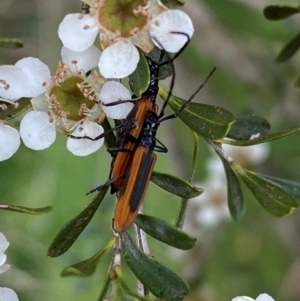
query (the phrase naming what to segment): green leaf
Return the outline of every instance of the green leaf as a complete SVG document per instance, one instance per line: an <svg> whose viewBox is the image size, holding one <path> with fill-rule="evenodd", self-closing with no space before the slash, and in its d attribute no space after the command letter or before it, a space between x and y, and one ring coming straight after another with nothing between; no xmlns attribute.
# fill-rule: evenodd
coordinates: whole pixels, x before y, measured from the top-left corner
<svg viewBox="0 0 300 301"><path fill-rule="evenodd" d="M140 59L137 66L136 70L129 76L131 90L137 97L141 96L142 93L146 91L149 85L150 79L150 72L147 60L144 53L141 49L138 48Z"/></svg>
<svg viewBox="0 0 300 301"><path fill-rule="evenodd" d="M0 37L0 47L13 50L18 49L23 47L23 42L21 40L14 38L6 38Z"/></svg>
<svg viewBox="0 0 300 301"><path fill-rule="evenodd" d="M254 115L237 115L237 121L232 125L228 134L227 137L237 140L249 140L253 135L261 137L263 137L267 135L270 128L270 125L268 121L258 116Z"/></svg>
<svg viewBox="0 0 300 301"><path fill-rule="evenodd" d="M48 206L40 208L30 208L22 206L13 205L9 204L0 204L0 209L4 210L8 210L17 212L29 214L34 215L40 215L45 214L53 210L52 206Z"/></svg>
<svg viewBox="0 0 300 301"><path fill-rule="evenodd" d="M213 106L192 102L180 113L179 117L184 123L200 136L211 140L220 139L226 136L228 133L232 124L236 121L236 117L233 114L226 110L216 106ZM174 112L178 111L186 101L180 98L175 96L171 96L169 103ZM160 96L165 100L167 97L167 92L160 88L159 91Z"/></svg>
<svg viewBox="0 0 300 301"><path fill-rule="evenodd" d="M116 146L116 138L113 132L111 132L107 134L104 139L105 139L105 145L107 148L111 148ZM111 126L107 118L105 118L102 124L101 124L106 132L110 131L111 130ZM117 126L119 122L122 122L119 120L115 120L116 126Z"/></svg>
<svg viewBox="0 0 300 301"><path fill-rule="evenodd" d="M282 138L293 134L299 131L300 130L300 126L299 128L296 128L283 131L274 133L264 137L260 137L249 140L235 140L221 139L215 142L217 142L222 144L226 144L240 146L248 146L255 145L263 143L268 142Z"/></svg>
<svg viewBox="0 0 300 301"><path fill-rule="evenodd" d="M143 285L147 288L157 297L169 301L178 301L183 300L185 296L189 293L189 288L186 282L177 274L161 263L152 258L149 257L138 248L127 233L123 232L121 235L122 247L123 256L130 268Z"/></svg>
<svg viewBox="0 0 300 301"><path fill-rule="evenodd" d="M162 188L171 193L186 199L193 198L198 196L203 193L203 189L199 188L196 187L185 181L171 175L157 172L153 172L152 174L151 181Z"/></svg>
<svg viewBox="0 0 300 301"><path fill-rule="evenodd" d="M175 9L184 5L186 3L182 0L162 0L161 2L166 6L171 9Z"/></svg>
<svg viewBox="0 0 300 301"><path fill-rule="evenodd" d="M116 240L116 237L112 237L112 238L106 246L105 248L95 254L95 255L88 259L77 263L65 268L61 273L61 276L75 276L88 277L92 275L93 275L96 270L97 266L100 262L108 253L112 248Z"/></svg>
<svg viewBox="0 0 300 301"><path fill-rule="evenodd" d="M240 184L237 177L230 164L224 158L220 157L222 161L225 170L227 181L227 198L229 210L231 215L234 220L237 220L241 215L243 211L244 207L243 197L241 189Z"/></svg>
<svg viewBox="0 0 300 301"><path fill-rule="evenodd" d="M284 19L300 12L299 8L288 6L271 5L264 8L263 13L266 18L273 21L280 20Z"/></svg>
<svg viewBox="0 0 300 301"><path fill-rule="evenodd" d="M152 298L141 296L134 292L129 289L129 288L124 281L123 276L121 270L119 266L115 266L114 270L117 276L112 283L112 287L111 291L110 296L107 296L107 300L111 300L116 301L114 300L133 301L159 301L161 300L156 298L150 297Z"/></svg>
<svg viewBox="0 0 300 301"><path fill-rule="evenodd" d="M79 214L73 219L68 222L58 233L53 240L47 251L47 255L51 257L56 257L61 255L67 251L71 247L78 237L89 223L91 220L102 201L108 189L108 186L104 186L102 191L100 191L93 201Z"/></svg>
<svg viewBox="0 0 300 301"><path fill-rule="evenodd" d="M251 192L258 201L262 207L272 215L276 217L282 217L291 214L299 205L298 201L294 197L279 186L271 182L266 180L258 174L244 169L234 162L233 161L232 166L239 174L246 185Z"/></svg>
<svg viewBox="0 0 300 301"><path fill-rule="evenodd" d="M17 101L18 105L16 108L16 106L12 104L8 104L0 101L0 104L4 104L7 105L7 109L3 110L0 110L0 120L4 120L7 121L8 125L15 127L18 127L23 116L22 114L24 113L32 107L30 98L22 98Z"/></svg>
<svg viewBox="0 0 300 301"><path fill-rule="evenodd" d="M300 203L300 183L294 181L278 178L264 175L260 175L260 177L271 183L280 187L290 194L296 198L299 203Z"/></svg>
<svg viewBox="0 0 300 301"><path fill-rule="evenodd" d="M196 242L196 238L189 235L181 230L170 224L162 220L151 216L140 214L136 218L135 222L138 226L148 234L160 241L164 242L164 243L179 249L186 250L193 248Z"/></svg>
<svg viewBox="0 0 300 301"><path fill-rule="evenodd" d="M277 56L276 61L277 62L279 63L284 62L291 58L298 50L300 46L300 33L298 33L291 41L287 43Z"/></svg>
<svg viewBox="0 0 300 301"><path fill-rule="evenodd" d="M111 264L105 276L105 280L103 282L101 290L99 295L97 301L102 301L104 300L106 295L107 295L108 290L112 280L112 274L111 270L112 268L112 264Z"/></svg>

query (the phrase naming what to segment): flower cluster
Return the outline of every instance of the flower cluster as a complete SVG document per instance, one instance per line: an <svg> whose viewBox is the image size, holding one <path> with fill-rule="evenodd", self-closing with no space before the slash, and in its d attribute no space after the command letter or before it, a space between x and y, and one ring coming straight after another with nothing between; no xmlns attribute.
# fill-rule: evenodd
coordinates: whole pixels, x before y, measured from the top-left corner
<svg viewBox="0 0 300 301"><path fill-rule="evenodd" d="M9 243L4 235L0 232L0 274L5 272L6 271L10 268L10 265L6 264L5 263L6 259L6 255L4 253L8 247L9 245ZM0 300L3 301L18 301L18 299L17 295L12 289L4 287L0 287Z"/></svg>
<svg viewBox="0 0 300 301"><path fill-rule="evenodd" d="M17 62L14 66L10 65L0 66L0 100L5 102L0 106L0 112L8 107L4 104L9 103L17 107L22 98L31 98L33 110L24 117L20 124L20 133L0 118L0 161L8 159L16 152L20 145L20 136L26 146L35 150L41 150L49 147L55 140L57 131L63 134L70 134L74 137L87 137L92 139L76 139L69 137L67 141L67 147L74 155L85 156L97 151L103 143L104 130L101 124L106 116L115 119L125 119L132 107L132 103L126 102L108 107L104 105L110 102L118 102L131 99L131 93L120 83L120 79L128 76L136 69L139 59L139 53L138 48L148 54L156 46L169 52L176 53L182 48L186 41L186 35L191 37L194 30L191 20L184 12L173 9L169 9L158 0L84 0L90 7L90 14L70 14L66 15L59 26L58 35L64 45L61 52L61 61L52 77L48 66L36 58L25 58ZM99 36L102 53L93 43L98 35ZM112 79L106 82L103 77ZM176 34L178 30L185 35Z"/></svg>

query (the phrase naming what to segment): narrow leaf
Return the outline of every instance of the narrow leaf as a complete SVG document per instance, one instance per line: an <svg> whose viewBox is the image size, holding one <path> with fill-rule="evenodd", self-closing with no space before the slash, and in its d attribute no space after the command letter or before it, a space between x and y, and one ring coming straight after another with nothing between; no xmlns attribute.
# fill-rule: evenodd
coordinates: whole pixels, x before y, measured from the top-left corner
<svg viewBox="0 0 300 301"><path fill-rule="evenodd" d="M18 49L23 47L23 42L21 40L14 38L6 38L0 37L0 47L13 50Z"/></svg>
<svg viewBox="0 0 300 301"><path fill-rule="evenodd" d="M14 205L8 204L0 204L0 209L13 211L23 213L34 215L40 215L45 214L53 210L52 206L48 206L40 208L32 208L21 206Z"/></svg>
<svg viewBox="0 0 300 301"><path fill-rule="evenodd" d="M150 298L141 296L134 292L129 289L123 278L123 276L121 270L119 266L115 266L114 270L117 276L117 277L112 283L112 287L110 296L108 296L108 299L114 297L117 293L114 294L114 290L118 289L119 291L123 290L119 294L123 297L124 295L124 298L119 300L128 301L138 301L136 300L143 301L159 301L161 300L153 297ZM116 299L111 299L114 300Z"/></svg>
<svg viewBox="0 0 300 301"><path fill-rule="evenodd" d="M137 66L136 70L129 76L130 86L130 87L132 91L137 97L141 96L141 94L147 90L150 80L150 72L147 60L144 53L141 49L138 48L139 52L140 59Z"/></svg>
<svg viewBox="0 0 300 301"><path fill-rule="evenodd" d="M299 48L300 46L300 33L299 33L289 42L288 42L280 52L275 61L279 63L287 61L288 59L292 57Z"/></svg>
<svg viewBox="0 0 300 301"><path fill-rule="evenodd" d="M102 301L105 299L105 295L106 296L109 289L109 287L111 283L112 278L111 275L112 264L111 264L107 272L105 277L104 284L103 283L102 288L98 297L97 301Z"/></svg>
<svg viewBox="0 0 300 301"><path fill-rule="evenodd" d="M161 2L166 6L171 9L175 9L184 5L186 3L182 0L162 0Z"/></svg>
<svg viewBox="0 0 300 301"><path fill-rule="evenodd" d="M189 288L186 282L177 274L161 263L152 258L149 257L138 248L127 233L123 232L121 235L122 247L123 256L130 268L143 285L147 288L157 297L169 301L178 301L183 300L185 296L189 293Z"/></svg>
<svg viewBox="0 0 300 301"><path fill-rule="evenodd" d="M266 18L273 21L280 20L284 19L300 12L299 8L287 6L271 5L264 8L263 13Z"/></svg>
<svg viewBox="0 0 300 301"><path fill-rule="evenodd" d="M5 110L0 110L0 120L5 120L9 123L7 124L16 127L18 127L20 123L21 119L17 118L32 107L31 103L30 98L22 98L17 101L18 105L18 106L13 105L11 104L7 105L7 109ZM0 105L5 103L0 101Z"/></svg>
<svg viewBox="0 0 300 301"><path fill-rule="evenodd" d="M112 237L112 238L109 242L105 247L105 248L95 254L95 255L88 259L77 263L65 268L61 273L61 276L76 276L87 277L93 275L96 270L97 266L101 261L108 253L112 248L116 240L116 237Z"/></svg>
<svg viewBox="0 0 300 301"><path fill-rule="evenodd" d="M270 128L270 125L268 121L258 116L252 115L237 115L237 121L232 125L228 134L227 137L237 140L249 140L253 137L264 137L267 135Z"/></svg>
<svg viewBox="0 0 300 301"><path fill-rule="evenodd" d="M216 106L213 106L192 102L180 113L179 117L184 123L200 136L211 140L220 139L226 136L228 133L232 124L236 121L236 117L233 114L226 110ZM180 98L175 96L171 96L169 103L174 112L178 111L186 101ZM160 96L164 99L166 99L167 95L166 91L160 89L159 92Z"/></svg>
<svg viewBox="0 0 300 301"><path fill-rule="evenodd" d="M298 201L290 194L288 193L280 187L264 179L258 174L248 171L242 168L234 162L232 164L233 168L237 171L248 188L254 196L258 201L262 207L272 215L276 217L282 217L292 213L299 205Z"/></svg>
<svg viewBox="0 0 300 301"><path fill-rule="evenodd" d="M203 193L203 189L199 188L196 187L185 181L171 175L157 172L153 172L152 174L151 181L162 188L171 193L181 197L187 199L196 197Z"/></svg>
<svg viewBox="0 0 300 301"><path fill-rule="evenodd" d="M51 257L56 257L61 255L67 251L71 247L78 237L89 223L91 220L102 201L108 189L108 185L100 192L98 194L92 202L79 214L73 219L68 222L58 233L55 237L48 249L47 255Z"/></svg>
<svg viewBox="0 0 300 301"><path fill-rule="evenodd" d="M274 177L264 175L260 175L261 178L265 179L265 180L274 184L280 187L290 194L294 196L300 204L300 183L293 181L288 180Z"/></svg>
<svg viewBox="0 0 300 301"><path fill-rule="evenodd" d="M229 210L231 215L234 220L237 220L241 215L243 211L244 207L243 197L241 189L240 184L235 173L232 169L231 165L226 160L221 157L220 157L222 161L225 170L227 181L227 198Z"/></svg>
<svg viewBox="0 0 300 301"><path fill-rule="evenodd" d="M275 140L280 139L293 134L299 131L300 129L300 127L292 129L274 133L264 137L260 137L249 140L236 140L222 139L215 141L219 143L226 144L240 146L248 146L255 145L263 143L268 142Z"/></svg>
<svg viewBox="0 0 300 301"><path fill-rule="evenodd" d="M105 146L108 148L112 148L116 146L116 138L113 132L111 132L104 137L105 141ZM102 124L101 124L106 132L108 132L112 128L107 118L105 118ZM120 121L119 120L115 120L116 126L117 126Z"/></svg>
<svg viewBox="0 0 300 301"><path fill-rule="evenodd" d="M196 238L189 235L181 230L170 224L162 220L155 217L139 214L136 219L135 222L138 226L148 234L156 239L176 248L186 250L193 248L196 242Z"/></svg>

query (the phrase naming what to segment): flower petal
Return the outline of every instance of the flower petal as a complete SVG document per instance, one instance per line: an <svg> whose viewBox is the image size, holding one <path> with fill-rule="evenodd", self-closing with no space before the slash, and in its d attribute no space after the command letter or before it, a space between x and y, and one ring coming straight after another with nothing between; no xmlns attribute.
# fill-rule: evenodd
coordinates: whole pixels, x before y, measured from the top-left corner
<svg viewBox="0 0 300 301"><path fill-rule="evenodd" d="M20 137L19 132L15 129L7 125L0 123L0 161L6 160L10 158L18 149L20 145ZM1 251L1 246L0 248L0 253ZM1 240L0 243L1 245Z"/></svg>
<svg viewBox="0 0 300 301"><path fill-rule="evenodd" d="M130 43L126 43L122 41L118 41L105 49L102 54L98 66L101 74L106 78L123 78L131 74L136 69L139 59L139 54L135 46Z"/></svg>
<svg viewBox="0 0 300 301"><path fill-rule="evenodd" d="M41 61L39 59L31 57L27 57L18 61L14 66L21 68L26 75L28 79L28 84L26 94L22 95L25 97L34 97L46 92L47 88L49 85L51 79L51 75L49 67Z"/></svg>
<svg viewBox="0 0 300 301"><path fill-rule="evenodd" d="M240 297L236 297L230 301L255 301L255 300L249 297L243 296L238 296Z"/></svg>
<svg viewBox="0 0 300 301"><path fill-rule="evenodd" d="M10 265L8 264L4 264L0 266L0 274L6 272L10 267ZM4 255L5 259L4 258L4 263L6 260L6 256L4 253L2 256ZM1 255L0 257L1 259Z"/></svg>
<svg viewBox="0 0 300 301"><path fill-rule="evenodd" d="M19 301L18 297L14 290L13 290L9 288L4 287L0 287L0 300L3 301Z"/></svg>
<svg viewBox="0 0 300 301"><path fill-rule="evenodd" d="M256 298L256 301L275 301L272 297L265 293L261 294Z"/></svg>
<svg viewBox="0 0 300 301"><path fill-rule="evenodd" d="M0 254L5 252L5 251L8 247L10 243L7 240L4 234L0 232Z"/></svg>
<svg viewBox="0 0 300 301"><path fill-rule="evenodd" d="M130 100L131 98L130 92L124 87L121 83L113 81L108 81L110 82L105 83L101 90L99 94L100 101L105 104L122 100ZM125 119L126 117L133 107L133 104L128 102L129 103L123 103L123 105L120 101L120 104L115 105L106 107L107 106L102 106L102 108L106 115L111 118L116 119Z"/></svg>
<svg viewBox="0 0 300 301"><path fill-rule="evenodd" d="M181 11L177 10L168 10L159 15L153 19L150 30L150 35L152 36L154 44L156 44L157 47L162 48L168 52L177 53L184 45L187 41L187 37L184 35L187 34L191 38L194 32L194 28L191 20L187 14ZM176 34L179 33L184 33L182 34Z"/></svg>
<svg viewBox="0 0 300 301"><path fill-rule="evenodd" d="M56 139L56 131L55 122L49 122L48 114L44 112L32 111L27 114L22 120L20 126L20 134L23 141L25 145L29 148L36 150L42 150L49 147Z"/></svg>
<svg viewBox="0 0 300 301"><path fill-rule="evenodd" d="M7 257L6 256L3 252L1 255L0 253L0 274L1 272L1 268L4 264L6 260Z"/></svg>
<svg viewBox="0 0 300 301"><path fill-rule="evenodd" d="M41 95L35 97L31 99L31 103L34 110L37 111L48 112L49 110L49 102L45 94L41 94Z"/></svg>
<svg viewBox="0 0 300 301"><path fill-rule="evenodd" d="M98 27L94 26L95 22L94 18L89 15L83 15L78 13L76 14L70 14L66 15L62 21L59 26L58 33L60 39L65 47L73 51L81 52L89 48L93 44L98 33Z"/></svg>
<svg viewBox="0 0 300 301"><path fill-rule="evenodd" d="M94 141L87 139L77 139L69 137L67 141L67 147L70 152L77 156L86 156L97 151L102 145L104 141L104 139L102 138L98 140ZM78 126L72 134L73 136L80 137L86 136L92 138L94 138L102 134L104 131L102 126L96 123L92 122L86 122L81 125Z"/></svg>
<svg viewBox="0 0 300 301"><path fill-rule="evenodd" d="M28 79L26 75L22 70L22 69L15 66L9 65L3 65L1 66L0 67L0 97L10 100L16 100L24 96L24 94L26 91L28 84Z"/></svg>
<svg viewBox="0 0 300 301"><path fill-rule="evenodd" d="M89 48L82 52L75 52L63 46L61 50L61 52L62 62L70 68L70 71L74 73L78 71L84 70L84 73L96 67L97 67L101 53L101 51L95 46L93 45L89 47Z"/></svg>

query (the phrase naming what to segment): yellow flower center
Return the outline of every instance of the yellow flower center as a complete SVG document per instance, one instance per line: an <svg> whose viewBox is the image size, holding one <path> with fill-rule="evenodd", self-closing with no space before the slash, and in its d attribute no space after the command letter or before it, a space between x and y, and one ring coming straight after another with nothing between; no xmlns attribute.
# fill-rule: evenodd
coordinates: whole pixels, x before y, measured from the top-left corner
<svg viewBox="0 0 300 301"><path fill-rule="evenodd" d="M84 81L81 77L77 76L73 76L66 79L58 86L54 86L51 91L50 94L52 109L56 114L62 117L65 117L71 120L78 121L84 117L84 113L93 107L95 103L91 100L85 97L82 93L78 85Z"/></svg>
<svg viewBox="0 0 300 301"><path fill-rule="evenodd" d="M123 38L127 38L134 35L136 33L146 25L148 20L147 12L143 8L147 2L146 0L105 0L99 5L99 9L97 13L98 21L101 26Z"/></svg>

